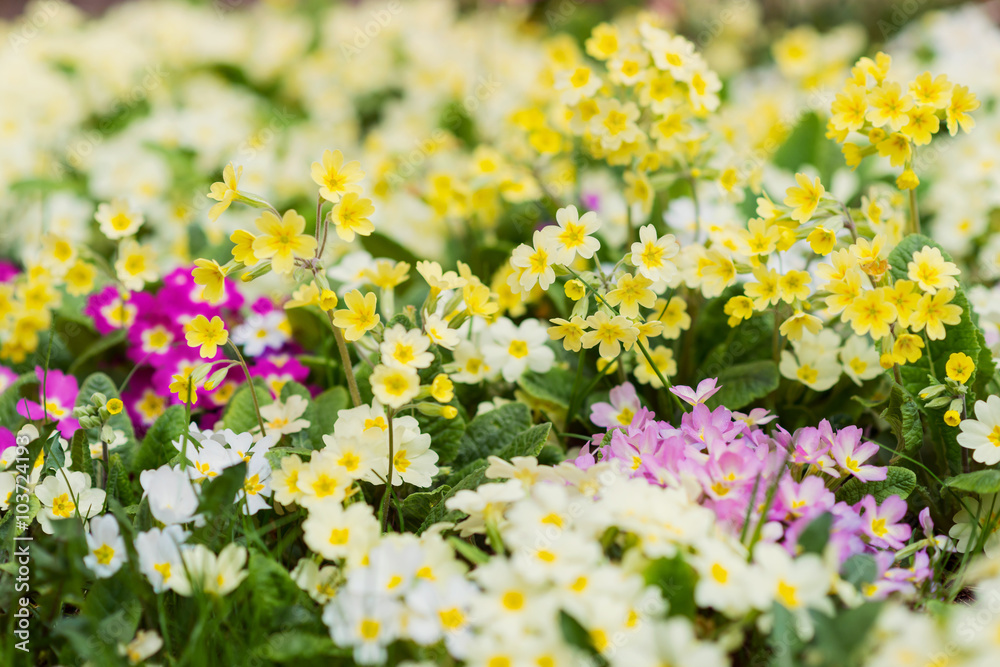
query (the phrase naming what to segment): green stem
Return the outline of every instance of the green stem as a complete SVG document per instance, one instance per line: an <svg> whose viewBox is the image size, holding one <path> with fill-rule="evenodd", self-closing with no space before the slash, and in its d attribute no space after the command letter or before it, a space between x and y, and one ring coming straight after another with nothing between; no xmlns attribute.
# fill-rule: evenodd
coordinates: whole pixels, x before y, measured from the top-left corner
<svg viewBox="0 0 1000 667"><path fill-rule="evenodd" d="M381 517L381 530L383 534L386 532L388 520L388 509L389 501L392 491L393 467L394 450L393 427L393 413L392 409L387 409L388 451L388 469L386 481L386 489L382 499L382 506L380 511Z"/></svg>
<svg viewBox="0 0 1000 667"><path fill-rule="evenodd" d="M909 232L913 234L921 234L921 226L920 222L915 189L909 189L909 203L910 209Z"/></svg>
<svg viewBox="0 0 1000 667"><path fill-rule="evenodd" d="M266 437L266 431L259 404L256 393L256 387L251 377L249 369L242 355L235 344L230 340L228 343L236 355L242 367L245 374L246 380L249 384L251 396L258 422L259 427L261 430L261 435Z"/></svg>

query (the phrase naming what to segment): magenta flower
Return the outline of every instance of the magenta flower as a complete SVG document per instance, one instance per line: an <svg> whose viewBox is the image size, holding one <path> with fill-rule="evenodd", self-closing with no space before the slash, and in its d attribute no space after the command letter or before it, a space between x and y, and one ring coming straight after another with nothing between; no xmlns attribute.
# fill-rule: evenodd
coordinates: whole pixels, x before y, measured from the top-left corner
<svg viewBox="0 0 1000 667"><path fill-rule="evenodd" d="M849 426L837 432L830 452L837 463L844 471L865 482L886 480L887 468L874 465L862 465L878 451L878 445L872 442L861 443L862 430L855 426Z"/></svg>
<svg viewBox="0 0 1000 667"><path fill-rule="evenodd" d="M912 529L908 524L899 523L907 511L907 503L896 495L887 497L880 506L876 504L874 496L868 495L860 503L862 511L861 515L864 533L868 535L873 546L884 548L900 549L911 536Z"/></svg>
<svg viewBox="0 0 1000 667"><path fill-rule="evenodd" d="M132 295L127 292L123 295L116 286L108 286L99 292L90 296L83 312L94 321L96 330L103 336L119 328L130 326L135 319L138 309L132 301Z"/></svg>
<svg viewBox="0 0 1000 667"><path fill-rule="evenodd" d="M808 464L835 478L840 477L840 473L834 468L834 461L828 454L831 447L831 441L825 437L822 429L809 427L797 430L793 435L791 441L792 448L791 461L798 464Z"/></svg>
<svg viewBox="0 0 1000 667"><path fill-rule="evenodd" d="M16 265L6 261L0 261L0 283L11 282L16 276L20 274L20 271Z"/></svg>
<svg viewBox="0 0 1000 667"><path fill-rule="evenodd" d="M670 388L669 391L693 406L703 403L716 393L721 388L716 386L717 382L717 378L708 378L701 381L694 390L687 386L675 386Z"/></svg>
<svg viewBox="0 0 1000 667"><path fill-rule="evenodd" d="M0 365L0 393L2 393L16 381L18 377L18 375L10 369Z"/></svg>
<svg viewBox="0 0 1000 667"><path fill-rule="evenodd" d="M609 429L615 427L629 426L638 411L642 407L633 385L628 381L610 390L609 398L611 403L605 402L594 403L591 407L591 421L597 426Z"/></svg>
<svg viewBox="0 0 1000 667"><path fill-rule="evenodd" d="M836 501L833 493L826 488L825 481L820 477L813 475L808 475L800 482L796 482L790 477L784 477L779 484L775 507L779 515L786 519L790 518L797 519L803 517L813 518L832 508Z"/></svg>
<svg viewBox="0 0 1000 667"><path fill-rule="evenodd" d="M46 418L56 422L61 435L66 438L71 438L74 432L79 428L79 424L72 414L80 388L76 378L56 370L49 370L46 380L44 370L40 367L36 367L36 375L38 379L40 401L44 390L45 409L40 403L23 399L17 403L17 412L26 419L34 421Z"/></svg>

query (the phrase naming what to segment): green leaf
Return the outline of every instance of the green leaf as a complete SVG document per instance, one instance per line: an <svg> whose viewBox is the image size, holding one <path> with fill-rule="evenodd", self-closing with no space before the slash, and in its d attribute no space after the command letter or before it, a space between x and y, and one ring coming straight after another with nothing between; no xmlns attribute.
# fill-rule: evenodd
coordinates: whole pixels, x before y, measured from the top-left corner
<svg viewBox="0 0 1000 667"><path fill-rule="evenodd" d="M251 651L251 655L260 656L265 659L281 664L308 660L313 661L324 658L350 658L353 649L337 647L328 634L319 634L298 630L288 630L269 635L258 647Z"/></svg>
<svg viewBox="0 0 1000 667"><path fill-rule="evenodd" d="M237 464L224 469L219 475L202 486L198 508L198 512L213 516L227 511L234 506L236 495L244 484L246 468L246 462L242 461Z"/></svg>
<svg viewBox="0 0 1000 667"><path fill-rule="evenodd" d="M804 645L797 631L798 622L791 612L777 602L772 605L772 614L774 621L773 629L767 639L769 645L771 649L771 659L767 664L773 667L797 667L801 664L797 657Z"/></svg>
<svg viewBox="0 0 1000 667"><path fill-rule="evenodd" d="M451 420L438 416L430 416L417 413L416 416L421 432L431 436L431 449L437 453L439 457L438 465L449 465L454 459L460 447L466 428L466 423L457 401L453 400L451 405L459 410L459 414Z"/></svg>
<svg viewBox="0 0 1000 667"><path fill-rule="evenodd" d="M476 546L456 536L449 536L448 541L455 549L458 553L472 563L479 565L487 563L490 558L489 554L480 549Z"/></svg>
<svg viewBox="0 0 1000 667"><path fill-rule="evenodd" d="M27 391L31 385L38 385L37 375L33 372L21 374L0 396L0 424L12 430L25 419L17 412L17 403L23 398L37 402L39 397L37 391Z"/></svg>
<svg viewBox="0 0 1000 667"><path fill-rule="evenodd" d="M116 453L112 453L109 458L109 463L110 467L107 488L109 495L114 498L124 506L130 505L135 502L133 491L130 483L128 474L122 462L121 456Z"/></svg>
<svg viewBox="0 0 1000 667"><path fill-rule="evenodd" d="M181 405L174 405L167 408L165 412L157 419L147 432L145 438L132 458L131 469L136 472L148 469L155 469L168 462L177 454L177 450L171 442L185 436L188 426L185 407Z"/></svg>
<svg viewBox="0 0 1000 667"><path fill-rule="evenodd" d="M433 507L416 533L421 533L431 525L438 522L455 522L465 515L457 510L448 510L445 505L446 500L462 490L473 490L486 481L485 472L488 465L487 461L482 461L473 466L469 473L447 492L442 498L440 502Z"/></svg>
<svg viewBox="0 0 1000 667"><path fill-rule="evenodd" d="M802 549L803 553L812 553L822 555L823 552L829 540L833 519L833 515L829 512L824 512L810 522L801 534L798 540L798 544Z"/></svg>
<svg viewBox="0 0 1000 667"><path fill-rule="evenodd" d="M961 321L956 325L945 325L946 339L930 342L922 357L912 364L905 364L899 368L903 386L911 396L917 396L920 390L929 384L928 376L933 375L940 380L946 377L946 365L951 354L961 352L978 361L983 351L979 342L982 336L973 319L973 314L964 291L961 286L956 291L952 304L962 308ZM946 425L943 419L947 406L932 408L920 406L925 415L932 441L943 444L944 461L939 463L947 472L956 473L961 470L961 448L957 441L958 429ZM909 235L900 242L888 256L893 280L908 279L908 265L914 254L925 247L938 248L946 261L952 261L952 257L930 238L922 235ZM978 369L968 381L970 387L978 386ZM971 401L976 398L971 395L967 399Z"/></svg>
<svg viewBox="0 0 1000 667"><path fill-rule="evenodd" d="M349 395L345 387L334 387L322 393L315 398L317 429L320 435L332 434L340 411L347 408L349 401Z"/></svg>
<svg viewBox="0 0 1000 667"><path fill-rule="evenodd" d="M116 346L125 342L126 336L126 329L116 329L108 334L99 337L85 350L74 358L72 364L69 366L68 373L73 374L83 367L85 363L107 352ZM85 399L89 402L89 394Z"/></svg>
<svg viewBox="0 0 1000 667"><path fill-rule="evenodd" d="M452 488L446 484L429 491L422 491L409 494L402 502L402 511L407 524L421 525L433 509L440 504Z"/></svg>
<svg viewBox="0 0 1000 667"><path fill-rule="evenodd" d="M883 602L869 602L857 607L840 611L833 617L813 611L811 615L815 626L815 637L811 643L825 659L825 665L852 665L861 663L862 652L867 650L865 639L875 626L875 622L883 606Z"/></svg>
<svg viewBox="0 0 1000 667"><path fill-rule="evenodd" d="M278 629L280 625L279 619L285 609L299 602L305 594L292 579L287 569L267 555L252 549L249 555L247 580L244 590L248 591L250 600L249 608L255 621L265 627Z"/></svg>
<svg viewBox="0 0 1000 667"><path fill-rule="evenodd" d="M558 367L554 367L549 371L543 374L530 371L525 373L518 379L517 384L527 395L536 400L562 409L568 409L576 376L570 371Z"/></svg>
<svg viewBox="0 0 1000 667"><path fill-rule="evenodd" d="M544 423L530 428L520 433L507 445L495 454L501 458L510 461L515 457L526 456L537 456L545 444L551 430L551 423Z"/></svg>
<svg viewBox="0 0 1000 667"><path fill-rule="evenodd" d="M477 416L468 423L460 441L453 462L454 467L460 467L477 460L483 459L507 446L514 438L518 434L531 426L531 416L527 406L522 403L508 403L496 409Z"/></svg>
<svg viewBox="0 0 1000 667"><path fill-rule="evenodd" d="M916 486L916 476L913 471L903 467L889 466L885 480L864 483L858 479L853 477L845 483L836 493L837 499L853 505L868 495L873 495L877 503L881 503L891 495L896 495L905 500Z"/></svg>
<svg viewBox="0 0 1000 667"><path fill-rule="evenodd" d="M594 646L593 640L587 629L574 617L565 611L559 610L559 625L562 636L566 643L588 654L592 663L596 665L608 665L607 661Z"/></svg>
<svg viewBox="0 0 1000 667"><path fill-rule="evenodd" d="M957 475L945 480L944 484L949 487L974 493L981 495L985 495L1000 492L1000 470L996 469L988 469Z"/></svg>
<svg viewBox="0 0 1000 667"><path fill-rule="evenodd" d="M719 392L707 401L707 406L713 408L723 405L732 410L738 410L757 400L764 398L779 386L780 376L777 365L772 360L761 360L730 366L719 372L718 376Z"/></svg>
<svg viewBox="0 0 1000 667"><path fill-rule="evenodd" d="M841 569L841 576L847 581L858 588L865 584L873 583L878 575L878 565L874 558L871 554L854 554L845 561Z"/></svg>
<svg viewBox="0 0 1000 667"><path fill-rule="evenodd" d="M697 576L695 571L679 554L672 558L659 558L650 563L644 574L645 580L648 585L657 585L661 590L665 599L669 604L668 612L670 616L681 615L693 620L695 616L696 608L694 593Z"/></svg>
<svg viewBox="0 0 1000 667"><path fill-rule="evenodd" d="M91 473L91 454L86 429L79 429L74 432L70 442L70 456L72 460L70 468L73 471L80 472Z"/></svg>
<svg viewBox="0 0 1000 667"><path fill-rule="evenodd" d="M889 405L881 414L882 418L888 421L897 440L897 452L909 452L920 447L923 442L923 429L919 413L919 408L915 401L906 393L900 385L894 384L890 393Z"/></svg>
<svg viewBox="0 0 1000 667"><path fill-rule="evenodd" d="M237 433L245 433L258 426L258 420L257 415L251 394L251 386L247 384L237 390L223 415L223 425ZM254 383L254 387L259 405L262 407L271 403L272 399L271 393L263 385Z"/></svg>

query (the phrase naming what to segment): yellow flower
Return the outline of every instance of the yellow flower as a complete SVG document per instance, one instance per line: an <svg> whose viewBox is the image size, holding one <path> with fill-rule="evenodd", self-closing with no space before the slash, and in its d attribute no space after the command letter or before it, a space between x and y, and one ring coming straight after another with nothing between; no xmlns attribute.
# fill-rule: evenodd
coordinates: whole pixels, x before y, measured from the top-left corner
<svg viewBox="0 0 1000 667"><path fill-rule="evenodd" d="M252 266L259 261L253 250L253 245L256 237L248 231L240 229L235 231L229 238L235 244L232 250L232 254L235 260L242 263L247 266Z"/></svg>
<svg viewBox="0 0 1000 667"><path fill-rule="evenodd" d="M398 365L388 366L379 363L375 368L370 377L370 381L373 394L380 403L395 408L399 408L418 395L420 382L417 370L411 367Z"/></svg>
<svg viewBox="0 0 1000 667"><path fill-rule="evenodd" d="M843 92L837 95L831 107L831 123L838 131L857 131L864 125L868 104L865 88L848 82Z"/></svg>
<svg viewBox="0 0 1000 667"><path fill-rule="evenodd" d="M431 387L431 396L437 401L441 403L449 403L454 397L454 386L447 374L441 373L433 379Z"/></svg>
<svg viewBox="0 0 1000 667"><path fill-rule="evenodd" d="M804 300L809 297L810 291L809 286L812 280L811 276L805 271L791 270L780 277L778 283L778 291L781 299L787 303L791 304L796 300Z"/></svg>
<svg viewBox="0 0 1000 667"><path fill-rule="evenodd" d="M946 365L946 372L948 377L954 381L963 384L967 382L975 369L975 365L971 357L961 352L957 352L950 355Z"/></svg>
<svg viewBox="0 0 1000 667"><path fill-rule="evenodd" d="M926 105L933 108L942 109L948 104L953 85L948 79L946 75L940 75L932 79L930 72L926 71L909 84L909 91L918 105Z"/></svg>
<svg viewBox="0 0 1000 667"><path fill-rule="evenodd" d="M192 270L192 276L196 284L203 287L200 298L212 304L217 304L225 299L225 278L227 274L227 268L220 266L215 260L197 259L194 262L196 268Z"/></svg>
<svg viewBox="0 0 1000 667"><path fill-rule="evenodd" d="M915 145L920 146L930 143L933 134L938 131L940 124L939 120L933 108L929 106L921 106L913 109L909 112L909 122L902 128L902 133L911 139Z"/></svg>
<svg viewBox="0 0 1000 667"><path fill-rule="evenodd" d="M943 420L948 426L955 427L959 425L961 421L961 416L959 412L955 410L949 410L945 412Z"/></svg>
<svg viewBox="0 0 1000 667"><path fill-rule="evenodd" d="M585 296L587 292L586 288L582 282L576 279L570 279L565 284L564 289L566 296L573 301L578 301Z"/></svg>
<svg viewBox="0 0 1000 667"><path fill-rule="evenodd" d="M344 337L349 341L359 340L366 332L374 328L380 321L380 316L376 313L377 299L374 293L368 293L362 296L359 290L355 289L344 295L344 304L347 308L334 312L334 324L344 330Z"/></svg>
<svg viewBox="0 0 1000 667"><path fill-rule="evenodd" d="M255 223L262 234L253 241L252 248L254 255L260 259L270 259L273 270L280 274L288 274L293 271L295 257L304 258L313 253L318 245L314 237L304 234L306 219L293 210L288 210L280 220L272 211L264 211Z"/></svg>
<svg viewBox="0 0 1000 667"><path fill-rule="evenodd" d="M676 362L673 357L673 350L661 345L649 351L654 365L650 364L640 352L637 359L638 363L634 372L637 380L642 384L647 384L656 389L662 388L663 385L654 369L659 370L660 374L667 378L676 374L677 370Z"/></svg>
<svg viewBox="0 0 1000 667"><path fill-rule="evenodd" d="M869 109L865 117L878 128L888 123L894 132L898 132L909 120L908 112L913 105L913 99L908 95L904 94L899 84L894 82L884 82L868 94Z"/></svg>
<svg viewBox="0 0 1000 667"><path fill-rule="evenodd" d="M894 363L901 365L905 363L914 363L921 358L924 345L922 337L908 333L903 333L894 342L891 356Z"/></svg>
<svg viewBox="0 0 1000 667"><path fill-rule="evenodd" d="M586 322L581 316L574 316L569 320L559 318L555 318L549 321L556 326L548 327L549 337L553 340L562 340L564 348L569 351L579 351L581 348L581 341L586 328Z"/></svg>
<svg viewBox="0 0 1000 667"><path fill-rule="evenodd" d="M910 319L911 328L915 331L920 331L926 328L928 338L932 340L943 340L946 336L944 325L957 325L961 321L962 307L950 303L956 294L952 289L941 289L935 294L926 294L921 297Z"/></svg>
<svg viewBox="0 0 1000 667"><path fill-rule="evenodd" d="M637 335L637 330L629 319L620 315L609 318L606 312L601 310L587 318L586 322L591 329L584 334L581 340L583 347L587 349L599 345L599 356L609 359L616 357L620 354L622 342L630 345L635 342Z"/></svg>
<svg viewBox="0 0 1000 667"><path fill-rule="evenodd" d="M883 157L888 157L892 166L901 166L911 157L911 147L908 138L900 133L893 133L882 141L878 143L876 147L879 155Z"/></svg>
<svg viewBox="0 0 1000 667"><path fill-rule="evenodd" d="M656 298L655 294L649 287L654 283L643 275L634 276L625 272L619 279L616 288L608 292L604 300L611 306L619 306L620 315L630 318L637 318L639 313L639 306L650 308L654 305Z"/></svg>
<svg viewBox="0 0 1000 667"><path fill-rule="evenodd" d="M239 195L238 186L239 180L242 174L243 169L242 165L234 170L234 166L231 161L224 169L222 182L213 183L208 197L219 202L211 207L208 214L210 221L215 221L224 211L228 209L233 200Z"/></svg>
<svg viewBox="0 0 1000 667"><path fill-rule="evenodd" d="M916 188L920 182L914 171L908 168L904 170L896 180L897 187L901 190L911 190Z"/></svg>
<svg viewBox="0 0 1000 667"><path fill-rule="evenodd" d="M819 318L801 311L795 311L795 313L784 321L779 328L779 333L791 340L798 340L802 338L804 330L808 330L811 334L818 334L822 327L822 322Z"/></svg>
<svg viewBox="0 0 1000 667"><path fill-rule="evenodd" d="M823 256L828 255L833 249L836 243L837 239L835 232L827 229L820 224L807 236L807 241L815 254Z"/></svg>
<svg viewBox="0 0 1000 667"><path fill-rule="evenodd" d="M779 276L776 270L760 265L753 270L753 275L757 282L747 282L744 287L745 295L753 300L756 309L762 311L770 305L776 305L780 299L779 284Z"/></svg>
<svg viewBox="0 0 1000 667"><path fill-rule="evenodd" d="M106 408L111 415L116 415L122 412L123 407L123 403L120 399L116 398L111 398L106 404Z"/></svg>
<svg viewBox="0 0 1000 667"><path fill-rule="evenodd" d="M191 405L196 403L198 398L196 393L197 385L192 380L189 374L173 374L172 381L168 388L170 392L177 395L179 400L185 403L189 403L189 396Z"/></svg>
<svg viewBox="0 0 1000 667"><path fill-rule="evenodd" d="M886 300L896 308L899 322L902 327L909 327L910 318L920 299L921 295L917 292L915 283L907 280L897 280L892 287L886 287L884 293Z"/></svg>
<svg viewBox="0 0 1000 667"><path fill-rule="evenodd" d="M311 169L311 178L320 186L319 193L326 200L332 202L338 202L344 194L350 193L360 194L363 190L357 183L363 179L366 173L361 170L359 161L350 161L345 164L343 153L339 150L325 150L320 162L313 162Z"/></svg>
<svg viewBox="0 0 1000 667"><path fill-rule="evenodd" d="M676 339L691 326L691 318L687 311L687 302L679 296L672 296L668 303L665 299L658 299L653 307L654 316L663 326L662 336L667 339Z"/></svg>
<svg viewBox="0 0 1000 667"><path fill-rule="evenodd" d="M491 298L492 294L488 287L480 283L467 283L463 288L463 298L467 310L470 315L476 315L487 318L496 313L499 307Z"/></svg>
<svg viewBox="0 0 1000 667"><path fill-rule="evenodd" d="M100 203L94 218L100 223L100 230L108 239L117 240L135 234L144 222L144 217L142 213L132 208L128 200L117 198L108 203Z"/></svg>
<svg viewBox="0 0 1000 667"><path fill-rule="evenodd" d="M126 239L119 244L118 259L115 263L115 268L118 279L126 289L133 291L140 291L146 283L153 282L158 278L154 249L149 245L140 244L131 239Z"/></svg>
<svg viewBox="0 0 1000 667"><path fill-rule="evenodd" d="M332 311L338 304L338 298L335 291L328 289L323 289L320 293L318 301L319 307L324 311Z"/></svg>
<svg viewBox="0 0 1000 667"><path fill-rule="evenodd" d="M980 103L976 98L975 94L971 93L966 86L957 85L953 88L951 99L946 109L946 118L949 134L953 136L957 133L959 126L968 134L975 125L975 121L968 113L980 108Z"/></svg>
<svg viewBox="0 0 1000 667"><path fill-rule="evenodd" d="M912 259L907 265L909 278L916 282L923 291L932 294L941 289L957 289L958 281L954 276L960 275L960 271L954 263L945 260L940 250L936 247L924 246L921 250L914 253Z"/></svg>
<svg viewBox="0 0 1000 667"><path fill-rule="evenodd" d="M896 309L885 299L884 288L878 288L874 290L867 291L845 308L842 316L844 320L849 322L857 335L864 335L870 331L873 339L878 340L889 334L891 325L897 318Z"/></svg>
<svg viewBox="0 0 1000 667"><path fill-rule="evenodd" d="M320 290L314 282L309 282L301 285L293 292L291 297L284 305L285 310L290 309L315 305L319 305L320 301Z"/></svg>
<svg viewBox="0 0 1000 667"><path fill-rule="evenodd" d="M778 225L770 224L759 218L753 218L748 221L748 230L740 230L740 235L748 250L748 254L752 256L769 254L776 249L781 236Z"/></svg>
<svg viewBox="0 0 1000 667"><path fill-rule="evenodd" d="M406 281L409 276L410 263L402 262L395 263L390 260L379 259L375 263L375 269L367 268L362 272L363 277L381 289L392 289Z"/></svg>
<svg viewBox="0 0 1000 667"><path fill-rule="evenodd" d="M96 269L91 265L81 260L77 260L67 271L64 277L67 287L67 291L70 295L77 296L81 296L87 294L93 289L96 276Z"/></svg>
<svg viewBox="0 0 1000 667"><path fill-rule="evenodd" d="M805 174L797 173L795 177L798 185L787 189L784 204L793 208L791 218L800 223L804 223L812 217L825 190L818 177L812 183Z"/></svg>
<svg viewBox="0 0 1000 667"><path fill-rule="evenodd" d="M736 327L741 321L750 319L754 311L754 305L750 298L743 296L734 296L727 301L724 307L724 313L729 316L727 324L731 327Z"/></svg>
<svg viewBox="0 0 1000 667"><path fill-rule="evenodd" d="M200 357L205 358L211 358L216 355L218 346L225 345L228 340L228 333L222 320L218 315L209 320L203 315L198 315L185 325L186 340L190 347L200 347Z"/></svg>
<svg viewBox="0 0 1000 667"><path fill-rule="evenodd" d="M374 231L374 225L368 217L375 211L372 201L367 198L361 198L357 192L348 192L340 199L331 212L331 218L335 224L337 235L346 242L354 241L355 235L368 236Z"/></svg>

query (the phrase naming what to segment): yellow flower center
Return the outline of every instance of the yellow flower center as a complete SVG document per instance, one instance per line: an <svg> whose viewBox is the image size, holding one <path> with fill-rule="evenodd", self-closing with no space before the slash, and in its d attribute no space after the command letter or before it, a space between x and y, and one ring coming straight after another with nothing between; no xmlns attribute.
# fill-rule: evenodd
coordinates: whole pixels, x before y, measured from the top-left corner
<svg viewBox="0 0 1000 667"><path fill-rule="evenodd" d="M53 514L61 518L67 518L71 516L76 507L70 498L69 495L64 493L54 498L52 508Z"/></svg>
<svg viewBox="0 0 1000 667"><path fill-rule="evenodd" d="M526 341L515 340L510 343L508 350L510 355L518 359L526 357L528 354L528 347Z"/></svg>
<svg viewBox="0 0 1000 667"><path fill-rule="evenodd" d="M349 528L335 528L331 530L329 540L330 544L336 546L342 546L348 543L349 536Z"/></svg>
<svg viewBox="0 0 1000 667"><path fill-rule="evenodd" d="M93 553L99 565L108 565L113 558L115 552L113 548L107 544L103 544L102 546L94 550Z"/></svg>

